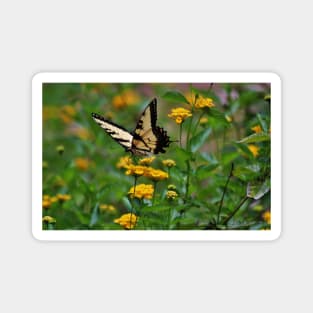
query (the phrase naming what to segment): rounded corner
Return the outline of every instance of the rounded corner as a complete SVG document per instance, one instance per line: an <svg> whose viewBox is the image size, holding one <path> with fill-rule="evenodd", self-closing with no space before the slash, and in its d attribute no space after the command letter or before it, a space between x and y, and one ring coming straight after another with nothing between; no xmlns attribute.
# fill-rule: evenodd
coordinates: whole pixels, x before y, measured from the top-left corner
<svg viewBox="0 0 313 313"><path fill-rule="evenodd" d="M36 72L38 73L34 73L32 76L31 80L33 84L39 81L41 82L42 81L42 77L46 74L43 72Z"/></svg>
<svg viewBox="0 0 313 313"><path fill-rule="evenodd" d="M31 233L34 240L41 242L43 240L41 236L40 237L41 231L38 231L34 229L32 229Z"/></svg>
<svg viewBox="0 0 313 313"><path fill-rule="evenodd" d="M282 229L278 229L274 231L270 231L272 232L271 236L270 241L276 241L280 240L280 239L282 235Z"/></svg>
<svg viewBox="0 0 313 313"><path fill-rule="evenodd" d="M278 73L274 72L269 72L270 77L271 75L271 80L274 82L280 83L278 84L281 85L282 81L281 77Z"/></svg>

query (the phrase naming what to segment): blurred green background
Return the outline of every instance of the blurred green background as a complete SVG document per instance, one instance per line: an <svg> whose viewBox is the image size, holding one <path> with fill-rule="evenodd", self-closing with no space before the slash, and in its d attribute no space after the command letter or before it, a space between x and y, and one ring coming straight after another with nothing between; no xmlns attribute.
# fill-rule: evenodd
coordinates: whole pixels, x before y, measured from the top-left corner
<svg viewBox="0 0 313 313"><path fill-rule="evenodd" d="M138 215L145 215L147 223L137 228L148 229L270 229L270 84L194 84L152 84L46 83L43 87L43 229L124 229L113 221L134 208ZM166 129L172 141L179 141L181 127L168 117L173 108L183 107L191 111L194 117L186 119L182 125L182 148L179 142L172 143L165 154L158 154L151 166L167 171L162 164L162 160L173 159L177 165L171 169L169 179L158 182L155 204L148 201L134 203L126 195L134 183L134 178L125 174L125 170L117 167L119 159L129 154L97 125L90 116L93 111L133 132L140 114L154 97L158 100L158 125ZM194 109L193 103L199 96L212 99L214 108ZM174 185L179 197L172 202L165 197L169 184ZM189 130L195 130L190 132L191 150L187 148L187 136ZM146 178L140 178L141 183L150 183ZM188 194L185 198L187 180L189 180ZM233 165L232 176L228 176Z"/></svg>

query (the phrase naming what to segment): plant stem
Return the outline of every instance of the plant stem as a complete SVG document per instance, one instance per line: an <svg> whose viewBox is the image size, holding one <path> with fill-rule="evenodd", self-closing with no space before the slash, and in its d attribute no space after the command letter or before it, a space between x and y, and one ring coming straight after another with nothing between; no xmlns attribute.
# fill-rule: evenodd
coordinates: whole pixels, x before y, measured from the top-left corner
<svg viewBox="0 0 313 313"><path fill-rule="evenodd" d="M199 117L194 128L194 129L193 133L196 134L197 129L199 125L201 119L205 114L204 110Z"/></svg>
<svg viewBox="0 0 313 313"><path fill-rule="evenodd" d="M193 101L192 92L192 83L190 86L190 92L192 100L191 107L191 113L192 115L189 121L189 124L187 132L186 148L187 152L190 152L190 136L192 127L192 123L194 118L194 105L196 100ZM183 202L186 202L188 197L190 181L190 169L191 171L190 160L188 159L186 160L187 170L186 188L185 195L185 201Z"/></svg>
<svg viewBox="0 0 313 313"><path fill-rule="evenodd" d="M182 148L182 127L183 123L181 123L180 126L180 132L179 136L180 140L179 138L180 145L180 148Z"/></svg>
<svg viewBox="0 0 313 313"><path fill-rule="evenodd" d="M168 176L170 179L170 171L171 167L168 167L167 170Z"/></svg>
<svg viewBox="0 0 313 313"><path fill-rule="evenodd" d="M168 225L167 229L170 229L170 224L171 216L171 212L172 210L170 205L168 215Z"/></svg>
<svg viewBox="0 0 313 313"><path fill-rule="evenodd" d="M190 151L190 138L191 128L193 120L194 115L193 114L193 109L192 111L192 115L189 121L190 122L189 125L187 132L186 146L186 150L189 151Z"/></svg>
<svg viewBox="0 0 313 313"><path fill-rule="evenodd" d="M132 221L133 209L134 204L133 206L133 200L132 203L130 218L130 230L132 229L131 225ZM135 196L136 186L137 180L137 176L134 176L134 186L133 199Z"/></svg>
<svg viewBox="0 0 313 313"><path fill-rule="evenodd" d="M193 100L193 96L192 96L193 94L192 85L191 83L190 88L191 106L191 114L192 114L189 125L187 133L186 148L187 151L189 151L189 146L190 148L189 141L191 129L192 124L194 115L194 109L195 101L197 100Z"/></svg>
<svg viewBox="0 0 313 313"><path fill-rule="evenodd" d="M223 205L224 198L227 188L229 182L232 175L233 170L234 166L233 162L231 165L231 169L225 185L224 188L222 196L219 207L218 211L217 220L217 224L219 224L221 210Z"/></svg>
<svg viewBox="0 0 313 313"><path fill-rule="evenodd" d="M140 219L143 225L144 229L146 229L146 227L144 219L144 212L142 211L139 212L138 210L138 214L140 214ZM143 199L140 199L140 208L142 208L144 204L143 201Z"/></svg>
<svg viewBox="0 0 313 313"><path fill-rule="evenodd" d="M187 173L186 186L185 199L185 203L187 200L189 191L190 179L190 161L188 160L186 160L187 168Z"/></svg>
<svg viewBox="0 0 313 313"><path fill-rule="evenodd" d="M246 200L250 199L246 196L245 196L234 210L229 216L222 221L222 224L225 225L226 225L229 221L239 210L246 201Z"/></svg>
<svg viewBox="0 0 313 313"><path fill-rule="evenodd" d="M214 132L212 128L212 132L214 139L216 147L216 154L219 160L220 160L221 157L220 152L218 140L215 130Z"/></svg>
<svg viewBox="0 0 313 313"><path fill-rule="evenodd" d="M154 188L152 201L152 205L154 205L156 191L157 183L157 181L154 181Z"/></svg>
<svg viewBox="0 0 313 313"><path fill-rule="evenodd" d="M223 140L222 145L224 148L226 139L226 134L227 130L225 126L224 128L223 133Z"/></svg>

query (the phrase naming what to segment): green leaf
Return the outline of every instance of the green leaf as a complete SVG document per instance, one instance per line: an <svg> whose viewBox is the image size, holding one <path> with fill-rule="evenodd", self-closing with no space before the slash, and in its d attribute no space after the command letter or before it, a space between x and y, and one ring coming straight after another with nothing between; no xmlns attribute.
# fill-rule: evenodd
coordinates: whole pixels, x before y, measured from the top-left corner
<svg viewBox="0 0 313 313"><path fill-rule="evenodd" d="M266 141L270 141L270 135L264 132L260 132L262 133L256 133L244 138L237 142L240 143L246 143L246 144L259 142Z"/></svg>
<svg viewBox="0 0 313 313"><path fill-rule="evenodd" d="M177 147L175 151L176 157L177 158L183 160L188 160L192 158L192 153L185 150L185 149Z"/></svg>
<svg viewBox="0 0 313 313"><path fill-rule="evenodd" d="M209 117L214 119L220 123L218 124L221 124L225 126L230 126L230 124L226 119L225 114L221 112L215 108L208 108L207 111L208 111L208 115Z"/></svg>
<svg viewBox="0 0 313 313"><path fill-rule="evenodd" d="M207 152L200 152L199 155L200 160L202 160L210 164L213 163L218 163L217 159L216 158L212 153L208 154Z"/></svg>
<svg viewBox="0 0 313 313"><path fill-rule="evenodd" d="M89 224L89 228L90 227L94 226L97 222L98 220L98 210L99 204L97 203L94 208L92 212Z"/></svg>
<svg viewBox="0 0 313 313"><path fill-rule="evenodd" d="M218 167L220 165L217 163L213 164L207 165L202 165L197 168L196 170L196 174L195 174L198 179L204 179L208 177L211 171L212 171Z"/></svg>
<svg viewBox="0 0 313 313"><path fill-rule="evenodd" d="M268 127L265 120L264 120L262 116L261 116L258 112L257 117L258 120L261 125L262 130L266 132L268 131Z"/></svg>
<svg viewBox="0 0 313 313"><path fill-rule="evenodd" d="M222 161L223 165L226 165L232 162L237 158L238 158L239 154L237 151L233 151L235 152L230 152L222 154Z"/></svg>
<svg viewBox="0 0 313 313"><path fill-rule="evenodd" d="M186 99L184 95L179 92L175 91L168 91L161 97L168 101L175 102L184 103L189 104L188 100Z"/></svg>
<svg viewBox="0 0 313 313"><path fill-rule="evenodd" d="M151 212L155 212L153 213L168 211L170 210L170 206L165 204L156 204L158 205L147 206L142 208L141 211L144 213Z"/></svg>
<svg viewBox="0 0 313 313"><path fill-rule="evenodd" d="M242 143L234 142L234 145L237 147L239 151L244 153L245 154L249 155L249 156L253 157L253 155L251 151L249 149L247 145Z"/></svg>
<svg viewBox="0 0 313 313"><path fill-rule="evenodd" d="M122 200L122 202L129 212L130 210L131 212L132 206L130 202L128 197L123 197Z"/></svg>
<svg viewBox="0 0 313 313"><path fill-rule="evenodd" d="M199 132L198 134L191 138L190 145L190 149L193 154L195 152L204 144L211 132L211 128L208 128L204 130Z"/></svg>
<svg viewBox="0 0 313 313"><path fill-rule="evenodd" d="M263 182L258 182L248 183L247 190L247 197L257 200L263 197L270 189L270 179L267 179Z"/></svg>
<svg viewBox="0 0 313 313"><path fill-rule="evenodd" d="M260 164L250 164L252 165L244 166L236 166L233 172L233 175L245 181L253 179L256 179L259 175L261 168Z"/></svg>

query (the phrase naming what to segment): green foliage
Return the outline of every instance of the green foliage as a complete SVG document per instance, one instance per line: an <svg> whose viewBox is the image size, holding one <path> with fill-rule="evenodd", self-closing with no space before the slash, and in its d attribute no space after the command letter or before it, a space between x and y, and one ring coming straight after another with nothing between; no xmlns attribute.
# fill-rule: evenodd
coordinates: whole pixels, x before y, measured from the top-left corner
<svg viewBox="0 0 313 313"><path fill-rule="evenodd" d="M188 100L186 99L184 95L179 92L175 91L169 91L165 93L164 93L162 97L165 100L176 103L180 103L189 104Z"/></svg>
<svg viewBox="0 0 313 313"><path fill-rule="evenodd" d="M266 133L262 132L260 133L256 133L244 138L237 142L242 143L248 144L251 143L255 143L265 141L270 141L270 135Z"/></svg>
<svg viewBox="0 0 313 313"><path fill-rule="evenodd" d="M51 83L43 85L43 230L121 230L125 229L140 230L181 230L196 229L200 230L267 229L271 226L263 217L264 213L270 211L270 142L270 102L265 99L270 93L270 86L266 84L84 84L60 84ZM91 112L99 113L130 131L134 129L140 113L154 96L158 99L158 125L166 130L173 141L165 154L160 154L149 164L140 164L142 158L132 156L121 147L92 120ZM154 180L147 173L138 175L126 172L130 167L125 162L126 155L130 157L133 166L148 168L159 176ZM180 125L177 119L168 117L172 110L179 107L189 110L190 116L184 116ZM172 159L176 164L165 163Z"/></svg>
<svg viewBox="0 0 313 313"><path fill-rule="evenodd" d="M190 150L193 154L194 153L200 149L206 141L208 138L211 132L211 130L210 128L206 128L195 135L191 138L190 143Z"/></svg>

